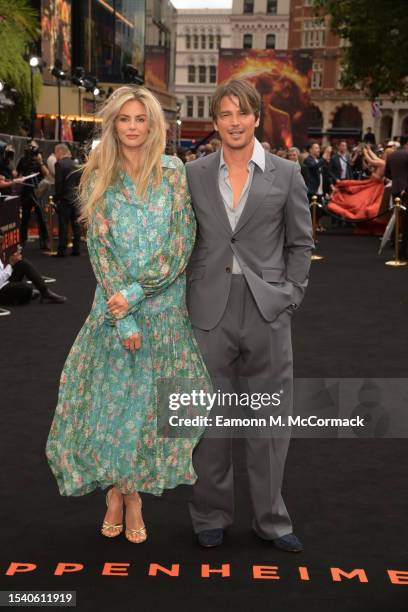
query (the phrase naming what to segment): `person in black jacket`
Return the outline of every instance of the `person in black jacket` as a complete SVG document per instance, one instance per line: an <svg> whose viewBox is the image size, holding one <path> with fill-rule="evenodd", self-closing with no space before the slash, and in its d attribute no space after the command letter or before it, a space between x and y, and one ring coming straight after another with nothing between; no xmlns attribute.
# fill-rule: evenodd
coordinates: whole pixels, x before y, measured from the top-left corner
<svg viewBox="0 0 408 612"><path fill-rule="evenodd" d="M408 259L408 136L401 136L401 148L387 156L385 171L385 175L392 180L391 188L393 197L400 197L407 210L400 213L402 218L402 237L400 258Z"/></svg>
<svg viewBox="0 0 408 612"><path fill-rule="evenodd" d="M308 147L309 154L304 160L303 164L307 170L307 186L309 202L311 201L313 194L317 196L319 203L322 203L326 197L330 194L331 187L331 183L329 166L331 157L332 147L327 145L321 157L320 154L321 151L319 142L311 142ZM318 231L325 231L323 227L320 223L320 218L322 215L322 210L318 207Z"/></svg>
<svg viewBox="0 0 408 612"><path fill-rule="evenodd" d="M21 242L23 247L26 243L28 235L28 225L33 208L37 218L40 236L40 247L43 251L48 249L48 231L45 222L42 209L37 196L36 191L38 185L42 178L48 176L49 172L43 160L40 150L36 141L31 140L25 148L23 157L19 161L17 167L17 173L21 178L33 174L37 175L22 184L21 201L22 208L21 231Z"/></svg>
<svg viewBox="0 0 408 612"><path fill-rule="evenodd" d="M377 145L376 144L376 139L371 127L367 127L367 130L363 137L363 143L372 145L373 146Z"/></svg>
<svg viewBox="0 0 408 612"><path fill-rule="evenodd" d="M309 155L305 158L303 164L308 168L308 184L307 184L309 199L310 200L312 195L317 195L320 200L327 194L330 192L330 183L329 166L332 148L330 146L326 147L322 156L320 158L320 145L318 142L314 142L309 145L308 149Z"/></svg>
<svg viewBox="0 0 408 612"><path fill-rule="evenodd" d="M80 255L80 225L78 221L79 212L77 207L78 189L81 173L80 168L72 159L70 150L66 144L58 144L55 148L55 155L57 159L55 166L55 192L54 199L57 205L57 210L59 225L59 240L57 256L61 257L65 257L68 241L68 227L71 223L73 234L73 246L71 255Z"/></svg>
<svg viewBox="0 0 408 612"><path fill-rule="evenodd" d="M3 232L0 228L0 305L19 305L28 303L34 296L34 287L42 303L56 303L60 304L66 302L66 297L55 293L49 290L42 277L38 272L33 265L23 258L19 250L8 257L8 261L2 262L5 259L3 247L5 237ZM30 279L31 285L24 281L25 278Z"/></svg>
<svg viewBox="0 0 408 612"><path fill-rule="evenodd" d="M350 159L348 151L348 146L346 141L341 141L338 146L338 150L332 156L330 163L330 174L335 183L338 180L351 179L353 178L351 165L350 164Z"/></svg>

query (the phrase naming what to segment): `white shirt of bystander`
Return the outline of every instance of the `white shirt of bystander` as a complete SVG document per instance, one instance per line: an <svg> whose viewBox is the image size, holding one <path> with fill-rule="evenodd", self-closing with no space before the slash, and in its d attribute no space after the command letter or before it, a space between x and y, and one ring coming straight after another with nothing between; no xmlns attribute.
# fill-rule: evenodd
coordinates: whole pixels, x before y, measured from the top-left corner
<svg viewBox="0 0 408 612"><path fill-rule="evenodd" d="M12 266L9 264L5 266L1 260L0 258L0 290L6 285L7 285L12 274L13 270L12 271Z"/></svg>

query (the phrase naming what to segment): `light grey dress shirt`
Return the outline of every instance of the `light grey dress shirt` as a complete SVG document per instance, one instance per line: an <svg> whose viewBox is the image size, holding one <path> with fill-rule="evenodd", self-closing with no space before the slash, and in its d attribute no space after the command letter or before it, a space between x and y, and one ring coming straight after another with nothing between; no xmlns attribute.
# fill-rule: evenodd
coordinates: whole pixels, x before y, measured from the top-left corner
<svg viewBox="0 0 408 612"><path fill-rule="evenodd" d="M236 207L233 207L233 193L229 177L229 171L224 159L223 152L221 148L219 171L219 188L225 208L232 230L234 231L238 223L245 206L251 186L253 178L255 166L256 164L264 173L265 169L265 151L259 141L255 138L253 153L251 158L248 163L248 177ZM235 256L233 256L233 261L232 274L242 274L241 268Z"/></svg>
<svg viewBox="0 0 408 612"><path fill-rule="evenodd" d="M347 158L341 154L339 154L339 157L341 169L341 175L340 177L342 180L347 178L347 167L348 165Z"/></svg>

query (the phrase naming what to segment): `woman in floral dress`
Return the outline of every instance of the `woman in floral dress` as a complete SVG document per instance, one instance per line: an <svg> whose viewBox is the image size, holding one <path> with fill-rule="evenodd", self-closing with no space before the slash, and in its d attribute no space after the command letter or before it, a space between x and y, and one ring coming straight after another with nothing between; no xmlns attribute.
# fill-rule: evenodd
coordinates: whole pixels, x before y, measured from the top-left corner
<svg viewBox="0 0 408 612"><path fill-rule="evenodd" d="M145 88L124 86L114 92L101 111L102 127L101 139L85 166L81 181L82 218L88 223L88 249L97 283L92 309L69 354L61 376L58 403L47 442L46 455L62 495L81 496L97 488L110 487L106 501L108 507L102 527L102 534L113 538L123 531L123 512L125 507L125 535L130 542L139 543L146 539L146 530L142 518L139 491L160 495L164 489L195 482L196 478L192 464L192 452L203 430L199 427L185 437L165 437L158 434L159 408L159 381L183 380L193 388L210 385L209 378L194 338L185 305L185 270L195 239L195 224L183 164L177 158L164 155L166 129L162 110L156 98Z"/></svg>

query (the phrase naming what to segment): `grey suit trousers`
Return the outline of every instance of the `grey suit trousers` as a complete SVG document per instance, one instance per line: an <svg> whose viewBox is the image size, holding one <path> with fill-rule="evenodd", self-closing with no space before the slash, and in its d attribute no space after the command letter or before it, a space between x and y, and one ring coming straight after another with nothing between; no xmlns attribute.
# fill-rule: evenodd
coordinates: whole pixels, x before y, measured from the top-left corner
<svg viewBox="0 0 408 612"><path fill-rule="evenodd" d="M216 327L208 331L194 327L194 333L216 390L221 379L224 392L239 391L240 380L252 381L260 377L271 380L292 379L291 313L286 309L270 324L261 315L243 275L233 275L230 292L225 312ZM253 529L263 539L274 539L292 532L292 525L281 492L284 468L289 442L289 438L263 437L249 437L245 438L246 460L253 513ZM199 478L192 489L192 498L189 507L195 533L208 529L226 528L234 522L234 498L232 448L232 438L215 438L208 435L207 430L195 450L193 456L193 464Z"/></svg>

